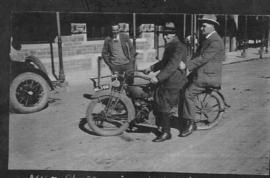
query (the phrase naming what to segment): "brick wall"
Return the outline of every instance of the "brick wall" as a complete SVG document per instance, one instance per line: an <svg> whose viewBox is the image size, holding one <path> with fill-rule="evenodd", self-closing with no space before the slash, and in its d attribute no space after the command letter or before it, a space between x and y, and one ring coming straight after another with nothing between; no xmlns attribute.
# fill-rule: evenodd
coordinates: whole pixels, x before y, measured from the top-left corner
<svg viewBox="0 0 270 178"><path fill-rule="evenodd" d="M82 40L84 41L72 40L68 40L68 37L63 37L62 50L63 59L64 65L64 69L65 73L72 72L79 70L87 70L96 72L97 64L97 59L101 54L102 48L105 40L94 41L90 41ZM49 76L52 77L51 53L50 48L50 44L23 44L21 50L17 51L17 55L22 57L17 57L18 60L23 60L27 56L31 55L35 56L41 60L49 73ZM137 57L137 63L139 67L145 63L152 63L156 61L156 50L154 49L153 34L148 33L142 36L144 37L136 39L136 51L139 53ZM57 76L59 69L58 49L57 38L54 43L52 43L53 49L54 63ZM106 68L105 63L101 67Z"/></svg>

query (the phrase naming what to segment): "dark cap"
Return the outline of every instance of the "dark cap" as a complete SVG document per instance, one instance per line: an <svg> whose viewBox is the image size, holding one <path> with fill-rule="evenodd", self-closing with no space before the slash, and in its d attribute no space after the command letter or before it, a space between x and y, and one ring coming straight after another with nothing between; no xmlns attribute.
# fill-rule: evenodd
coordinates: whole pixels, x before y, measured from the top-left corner
<svg viewBox="0 0 270 178"><path fill-rule="evenodd" d="M166 22L164 28L164 33L170 34L168 33L172 34L176 33L176 31L175 24L172 22Z"/></svg>

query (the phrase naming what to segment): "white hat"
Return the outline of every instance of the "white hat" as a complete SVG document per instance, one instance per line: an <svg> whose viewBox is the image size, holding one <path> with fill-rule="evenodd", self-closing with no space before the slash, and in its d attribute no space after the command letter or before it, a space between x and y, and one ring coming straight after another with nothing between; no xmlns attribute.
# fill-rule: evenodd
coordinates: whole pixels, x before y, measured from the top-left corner
<svg viewBox="0 0 270 178"><path fill-rule="evenodd" d="M217 23L217 20L216 15L212 14L205 14L201 19L197 19L202 22L200 23L206 23L214 25L218 25L219 26L220 25L218 21Z"/></svg>

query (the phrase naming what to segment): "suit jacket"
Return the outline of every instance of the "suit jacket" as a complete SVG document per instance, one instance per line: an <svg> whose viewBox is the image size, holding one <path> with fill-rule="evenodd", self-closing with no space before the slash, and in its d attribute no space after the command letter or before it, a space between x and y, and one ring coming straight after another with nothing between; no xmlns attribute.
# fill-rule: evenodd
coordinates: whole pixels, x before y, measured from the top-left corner
<svg viewBox="0 0 270 178"><path fill-rule="evenodd" d="M135 59L134 57L135 53L135 51L131 42L128 36L128 35L121 33L119 35L121 43L121 44L123 51L124 54L130 62L134 63ZM110 60L112 46L112 42L113 38L109 37L106 37L104 41L104 43L102 51L102 56L104 60L107 65L111 66L112 64Z"/></svg>
<svg viewBox="0 0 270 178"><path fill-rule="evenodd" d="M159 70L161 71L157 75L158 83L158 87L156 91L154 97L155 101L154 110L161 112L169 112L173 106L177 106L179 97L179 92L185 84L187 80L185 71L178 68L180 61L186 62L187 53L187 49L185 45L178 40L177 36L174 40L166 45L162 60L161 60L150 67L155 72Z"/></svg>
<svg viewBox="0 0 270 178"><path fill-rule="evenodd" d="M165 88L181 88L183 84L182 85L183 81L181 79L185 76L184 74L185 72L180 70L178 68L180 61L182 61L186 64L187 53L187 49L185 45L181 42L179 41L178 37L175 37L172 42L168 43L165 47L164 53L162 58L163 59L151 66L152 71L156 72L156 71L160 70L159 74L156 76L159 82L163 84Z"/></svg>
<svg viewBox="0 0 270 178"><path fill-rule="evenodd" d="M200 47L196 53L195 57L187 62L187 66L190 71L194 71L195 75L194 74L193 82L198 85L203 87L208 86L220 87L221 85L222 63L222 62L225 58L225 53L223 41L219 35L215 32L208 38L203 41Z"/></svg>

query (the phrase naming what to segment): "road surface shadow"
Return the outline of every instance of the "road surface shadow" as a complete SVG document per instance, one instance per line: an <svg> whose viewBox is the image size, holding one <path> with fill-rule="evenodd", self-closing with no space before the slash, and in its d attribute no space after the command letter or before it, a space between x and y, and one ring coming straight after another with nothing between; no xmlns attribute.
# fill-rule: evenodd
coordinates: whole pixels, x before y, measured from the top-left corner
<svg viewBox="0 0 270 178"><path fill-rule="evenodd" d="M156 135L157 136L159 135L159 131L158 131L156 126L154 125L153 125L136 124L131 127L130 127L125 131L128 133L152 133ZM86 127L87 122L87 118L81 118L80 120L79 127L82 131L88 134L92 135L99 136L99 135L89 129L87 125ZM171 121L171 128L175 128L175 129L179 130L179 121L174 119L172 120Z"/></svg>
<svg viewBox="0 0 270 178"><path fill-rule="evenodd" d="M82 131L88 134L98 136L100 136L94 132L90 130L86 127L87 121L87 119L85 118L81 118L80 120L79 127Z"/></svg>
<svg viewBox="0 0 270 178"><path fill-rule="evenodd" d="M137 125L135 125L131 128L130 128L125 132L132 133L151 133L151 132L155 134L158 134L157 128L155 127L153 127L145 125L135 124Z"/></svg>
<svg viewBox="0 0 270 178"><path fill-rule="evenodd" d="M128 129L127 132L136 133L152 133L156 135L157 137L160 134L158 130L157 131L157 127L156 125L146 124L135 124L133 127ZM180 123L178 118L174 118L170 120L170 127L178 130L180 134Z"/></svg>

